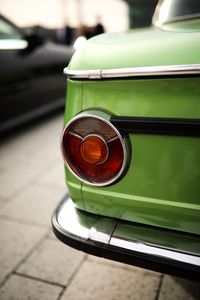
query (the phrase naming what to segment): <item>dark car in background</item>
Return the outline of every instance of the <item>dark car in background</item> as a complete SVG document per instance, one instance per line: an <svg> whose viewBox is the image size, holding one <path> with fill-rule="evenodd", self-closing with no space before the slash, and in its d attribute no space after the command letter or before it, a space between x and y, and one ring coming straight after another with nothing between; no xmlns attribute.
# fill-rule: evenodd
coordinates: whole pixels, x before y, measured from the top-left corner
<svg viewBox="0 0 200 300"><path fill-rule="evenodd" d="M4 132L8 129L51 111L64 106L65 100L65 90L64 79L62 73L63 68L69 61L73 53L73 48L62 45L57 45L50 42L45 43L43 35L38 32L33 32L28 35L18 28L11 22L4 17L0 15L0 92L0 133Z"/></svg>

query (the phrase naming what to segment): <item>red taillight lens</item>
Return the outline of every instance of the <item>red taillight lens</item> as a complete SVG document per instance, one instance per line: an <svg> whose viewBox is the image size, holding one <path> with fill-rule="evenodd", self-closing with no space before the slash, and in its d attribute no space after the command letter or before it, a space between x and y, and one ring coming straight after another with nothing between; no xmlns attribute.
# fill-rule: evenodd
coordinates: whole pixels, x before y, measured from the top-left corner
<svg viewBox="0 0 200 300"><path fill-rule="evenodd" d="M108 120L107 113L105 118L99 115L86 113L88 114L81 114L77 116L68 123L64 129L61 143L64 160L72 172L81 180L89 184L101 186L110 184L117 180L124 170L126 162L126 149L123 138L113 125Z"/></svg>

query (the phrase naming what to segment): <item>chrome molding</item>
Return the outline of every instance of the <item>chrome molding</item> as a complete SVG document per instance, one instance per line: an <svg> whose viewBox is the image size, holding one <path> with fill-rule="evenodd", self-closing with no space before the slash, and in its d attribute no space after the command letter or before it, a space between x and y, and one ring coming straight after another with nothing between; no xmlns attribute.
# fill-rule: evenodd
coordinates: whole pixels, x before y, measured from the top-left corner
<svg viewBox="0 0 200 300"><path fill-rule="evenodd" d="M67 77L71 78L80 79L86 79L84 78L91 79L99 79L103 78L101 76L101 70L71 70L67 68L65 68L63 72L63 73L68 76Z"/></svg>
<svg viewBox="0 0 200 300"><path fill-rule="evenodd" d="M155 66L139 67L127 68L113 69L91 70L71 70L67 68L64 69L64 73L68 78L77 79L92 79L94 80L99 79L122 78L135 77L162 76L185 75L189 75L200 74L200 64L187 64L185 65L177 65Z"/></svg>
<svg viewBox="0 0 200 300"><path fill-rule="evenodd" d="M137 252L147 254L151 256L156 256L162 258L167 258L171 260L178 261L182 263L184 262L190 264L195 264L195 265L200 267L200 258L196 256L197 257L193 256L187 254L176 252L158 247L153 246L136 242L132 241L123 240L122 238L116 237L112 237L110 243L111 245Z"/></svg>
<svg viewBox="0 0 200 300"><path fill-rule="evenodd" d="M145 228L147 240L145 242L145 235L141 236L142 240L138 239L138 232L141 228L141 225L134 224L106 217L102 217L97 215L92 214L76 209L68 194L62 201L53 215L52 222L54 232L59 239L65 243L73 247L91 254L95 254L101 256L128 263L156 270L162 273L162 267L167 267L167 272L170 274L177 274L180 270L180 276L184 277L190 274L197 276L200 271L200 258L199 254L194 254L183 249L181 251L177 250L173 243L172 244L174 248L164 247L161 242L160 244L150 243L148 233L149 228ZM155 240L160 241L156 237L162 236L162 241L165 241L165 231L153 228ZM181 232L179 237L176 233L177 239L184 246L185 236ZM132 231L131 238L129 233L129 238L125 235L124 226L128 226L130 234ZM166 237L172 232L172 240L173 238L173 231L167 231ZM136 235L134 235L135 229L136 231ZM151 263L149 268L149 262Z"/></svg>

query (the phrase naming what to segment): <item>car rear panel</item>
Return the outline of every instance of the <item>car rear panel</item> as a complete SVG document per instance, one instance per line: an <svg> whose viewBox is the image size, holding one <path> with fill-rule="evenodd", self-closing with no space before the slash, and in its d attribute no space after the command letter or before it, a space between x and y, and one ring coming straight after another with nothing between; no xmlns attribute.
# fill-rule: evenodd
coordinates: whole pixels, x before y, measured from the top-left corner
<svg viewBox="0 0 200 300"><path fill-rule="evenodd" d="M126 174L121 180L107 187L92 187L79 182L69 171L66 172L69 191L72 198L78 207L92 213L167 228L199 234L200 208L199 201L200 183L200 141L198 136L193 136L150 134L129 133L131 152L130 165ZM123 80L75 81L69 79L66 122L73 116L81 111L91 109L107 110L111 115L127 117L146 117L186 119L200 119L200 105L199 101L200 87L200 78L162 78L143 78Z"/></svg>

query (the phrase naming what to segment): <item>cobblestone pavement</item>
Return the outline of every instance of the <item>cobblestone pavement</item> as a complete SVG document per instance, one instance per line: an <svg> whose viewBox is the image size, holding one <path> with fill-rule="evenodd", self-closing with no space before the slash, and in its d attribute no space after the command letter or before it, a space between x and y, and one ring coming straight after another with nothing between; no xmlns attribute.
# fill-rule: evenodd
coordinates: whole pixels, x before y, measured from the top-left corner
<svg viewBox="0 0 200 300"><path fill-rule="evenodd" d="M51 231L50 218L54 208L66 191L64 180L63 165L59 149L59 140L63 122L62 114L57 114L16 133L1 141L0 148L0 300L17 299L21 300L26 299L50 300L59 299L64 300L113 299L172 300L184 300L200 299L200 291L197 283L126 265L90 256L66 246L56 239Z"/></svg>

